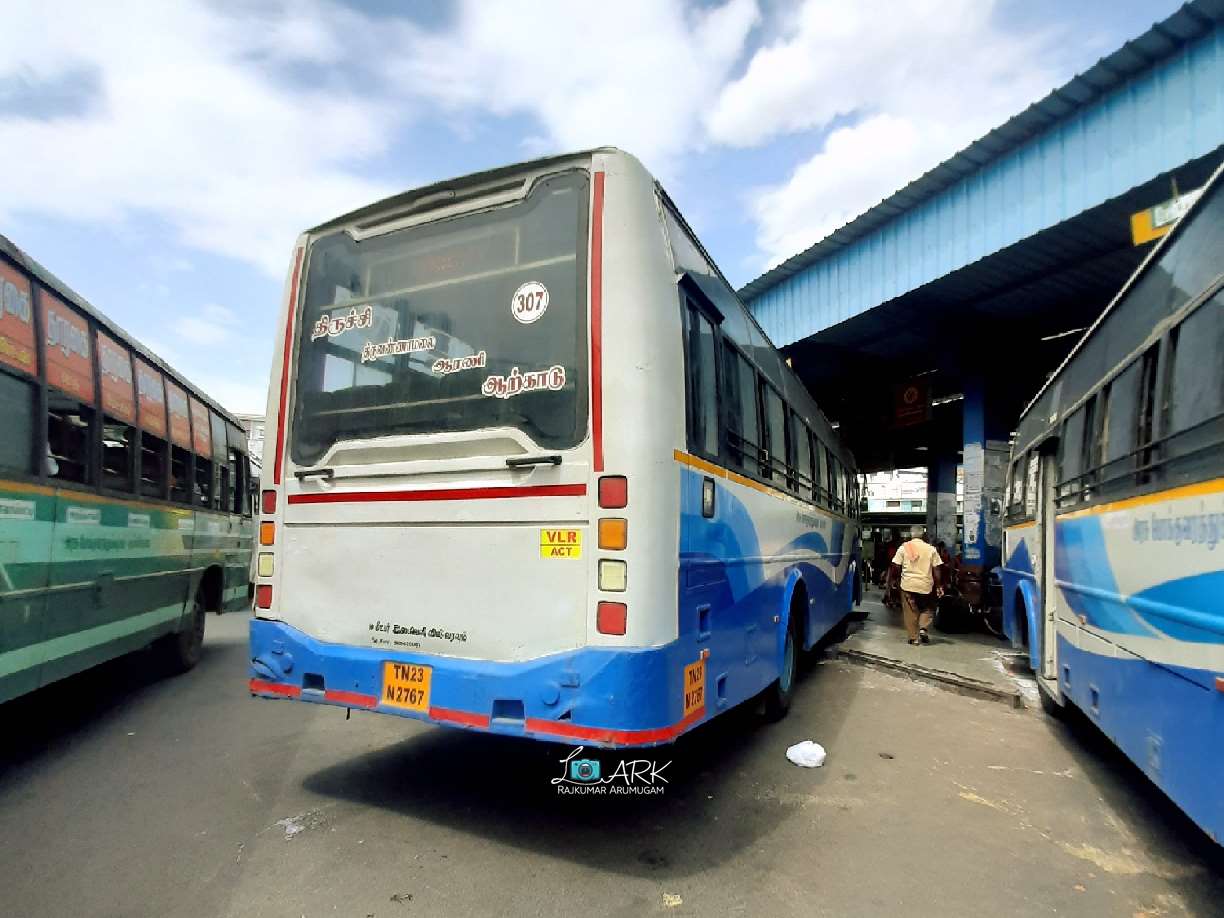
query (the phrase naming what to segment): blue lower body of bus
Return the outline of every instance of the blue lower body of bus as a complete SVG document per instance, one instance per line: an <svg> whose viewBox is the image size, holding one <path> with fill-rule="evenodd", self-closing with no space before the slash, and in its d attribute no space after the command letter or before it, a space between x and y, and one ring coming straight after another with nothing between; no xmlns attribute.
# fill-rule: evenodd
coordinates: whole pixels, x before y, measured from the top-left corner
<svg viewBox="0 0 1224 918"><path fill-rule="evenodd" d="M586 648L519 662L468 660L321 642L281 622L254 619L250 628L251 669L249 687L254 696L287 698L398 715L444 725L559 742L576 742L609 747L655 745L670 742L714 713L704 704L687 708L682 673L698 656L682 640L657 648L632 649ZM384 674L387 663L429 667L429 691L411 706L397 700Z"/></svg>
<svg viewBox="0 0 1224 918"><path fill-rule="evenodd" d="M1217 672L1176 665L1177 649L1185 644L1166 634L1163 649L1149 645L1146 652L1157 658L1149 660L1113 641L1125 641L1125 636L1099 629L1095 634L1100 653L1058 635L1055 655L1058 684L1064 700L1079 709L1197 824L1218 842L1224 840L1224 796L1219 789L1219 763L1224 757L1224 678ZM1042 597L1023 539L1004 568L1004 630L1015 647L1027 649L1033 671L1040 672L1042 651ZM1218 589L1213 582L1185 603L1193 609L1210 609ZM1114 585L1105 594L1117 609L1132 609ZM1078 592L1064 593L1075 611L1091 612ZM1102 555L1093 570L1109 569L1107 556ZM1219 640L1192 642L1197 647L1219 645Z"/></svg>
<svg viewBox="0 0 1224 918"><path fill-rule="evenodd" d="M747 491L737 495L720 482L713 519L702 515L702 476L686 470L683 478L676 641L655 648L586 647L518 662L493 662L322 642L279 621L254 619L250 632L252 693L377 711L452 726L541 739L609 747L657 745L670 742L697 725L758 695L780 677L787 633L794 636L800 649L813 646L845 619L859 595L857 542L850 521L773 495ZM388 664L429 667L429 690L399 698ZM763 548L757 520L769 519L773 537Z"/></svg>
<svg viewBox="0 0 1224 918"><path fill-rule="evenodd" d="M1212 687L1216 674L1177 668L1154 663L1124 652L1109 656L1078 648L1059 635L1057 653L1060 686L1064 696L1089 717L1160 788L1217 842L1224 841L1224 795L1220 788L1220 764L1224 759L1224 689Z"/></svg>

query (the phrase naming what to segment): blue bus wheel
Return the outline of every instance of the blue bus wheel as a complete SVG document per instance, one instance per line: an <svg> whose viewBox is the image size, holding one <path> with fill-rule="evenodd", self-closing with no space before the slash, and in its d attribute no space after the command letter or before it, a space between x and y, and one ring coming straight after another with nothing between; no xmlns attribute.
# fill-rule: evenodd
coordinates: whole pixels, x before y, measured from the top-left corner
<svg viewBox="0 0 1224 918"><path fill-rule="evenodd" d="M786 634L782 660L781 671L778 678L764 692L764 711L765 719L772 722L779 720L787 714L792 702L798 667L798 641L795 632L795 619L792 618Z"/></svg>

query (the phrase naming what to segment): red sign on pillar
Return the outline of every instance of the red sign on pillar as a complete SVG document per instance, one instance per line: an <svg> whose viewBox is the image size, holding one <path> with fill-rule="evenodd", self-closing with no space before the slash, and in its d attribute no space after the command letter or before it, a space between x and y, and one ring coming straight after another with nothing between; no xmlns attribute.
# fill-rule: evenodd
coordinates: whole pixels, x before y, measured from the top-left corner
<svg viewBox="0 0 1224 918"><path fill-rule="evenodd" d="M926 422L930 419L930 390L929 383L923 380L914 380L895 387L894 410L894 427L907 427Z"/></svg>

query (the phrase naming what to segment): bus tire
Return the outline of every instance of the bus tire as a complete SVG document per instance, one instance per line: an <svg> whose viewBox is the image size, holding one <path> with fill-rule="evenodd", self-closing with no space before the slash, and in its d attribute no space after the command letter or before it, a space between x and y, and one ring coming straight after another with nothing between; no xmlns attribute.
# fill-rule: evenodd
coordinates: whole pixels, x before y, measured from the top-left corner
<svg viewBox="0 0 1224 918"><path fill-rule="evenodd" d="M196 594L191 604L188 622L183 630L167 635L159 640L157 647L161 660L169 671L176 674L186 672L195 666L201 658L206 618L206 612L202 588Z"/></svg>
<svg viewBox="0 0 1224 918"><path fill-rule="evenodd" d="M782 671L779 677L765 691L763 696L765 720L769 722L780 721L788 713L793 699L799 664L799 653L801 645L798 635L798 619L793 611L789 620L783 652Z"/></svg>

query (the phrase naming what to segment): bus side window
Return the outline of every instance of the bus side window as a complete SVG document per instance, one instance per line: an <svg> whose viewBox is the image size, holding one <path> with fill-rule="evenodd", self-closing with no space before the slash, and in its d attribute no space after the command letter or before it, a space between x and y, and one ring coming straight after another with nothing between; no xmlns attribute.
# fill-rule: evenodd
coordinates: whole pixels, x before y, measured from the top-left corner
<svg viewBox="0 0 1224 918"><path fill-rule="evenodd" d="M141 435L140 492L143 496L164 499L166 495L167 465L166 459L167 441L145 430Z"/></svg>
<svg viewBox="0 0 1224 918"><path fill-rule="evenodd" d="M191 456L189 451L175 444L171 451L171 478L170 499L175 502L186 504L191 502L190 498Z"/></svg>
<svg viewBox="0 0 1224 918"><path fill-rule="evenodd" d="M1155 444L1156 425L1157 372L1159 360L1159 344L1154 344L1143 354L1142 361L1141 394L1137 435L1139 452L1138 456L1137 483L1142 484L1152 480L1152 468L1157 455Z"/></svg>
<svg viewBox="0 0 1224 918"><path fill-rule="evenodd" d="M231 446L228 450L227 464L223 470L223 508L226 512L238 514L242 513L242 495L245 489L242 479L241 466L242 454Z"/></svg>
<svg viewBox="0 0 1224 918"><path fill-rule="evenodd" d="M837 463L829 446L824 446L825 470L826 505L831 509L837 510L836 489Z"/></svg>
<svg viewBox="0 0 1224 918"><path fill-rule="evenodd" d="M5 432L0 438L0 469L17 472L27 475L36 474L35 457L35 403L36 389L32 381L16 377L0 369L0 430Z"/></svg>
<svg viewBox="0 0 1224 918"><path fill-rule="evenodd" d="M716 372L716 341L713 326L705 316L690 304L688 309L689 325L688 371L689 375L690 413L692 427L690 448L702 455L715 458L719 455L718 394Z"/></svg>
<svg viewBox="0 0 1224 918"><path fill-rule="evenodd" d="M1112 491L1126 488L1127 482L1122 481L1123 477L1129 478L1136 467L1135 453L1137 432L1139 428L1138 414L1140 401L1141 360L1136 360L1113 379L1109 386L1109 402L1107 416L1104 420L1104 449L1101 460L1103 464L1102 472L1098 479L1101 490Z"/></svg>
<svg viewBox="0 0 1224 918"><path fill-rule="evenodd" d="M94 479L93 473L92 450L95 412L93 408L53 389L48 389L48 405L47 426L48 442L46 462L47 477L83 484L92 484Z"/></svg>
<svg viewBox="0 0 1224 918"><path fill-rule="evenodd" d="M775 389L761 375L760 383L767 437L767 455L762 463L761 473L763 477L769 478L784 486L787 478L786 449L786 409L781 397Z"/></svg>
<svg viewBox="0 0 1224 918"><path fill-rule="evenodd" d="M752 367L738 351L730 346L724 346L724 367L723 380L727 410L728 438L731 464L747 471L755 471L760 433L757 404L756 375Z"/></svg>
<svg viewBox="0 0 1224 918"><path fill-rule="evenodd" d="M1058 490L1057 495L1060 507L1077 501L1081 482L1082 462L1085 421L1085 406L1081 406L1069 415L1064 423L1058 451Z"/></svg>
<svg viewBox="0 0 1224 918"><path fill-rule="evenodd" d="M826 469L827 461L825 445L813 434L813 499L815 503L821 506L829 506L827 491L827 476Z"/></svg>
<svg viewBox="0 0 1224 918"><path fill-rule="evenodd" d="M1224 361L1220 356L1224 349L1224 290L1220 290L1182 321L1178 338L1178 358L1172 372L1172 393L1167 432L1170 438L1165 451L1171 471L1177 474L1219 470L1224 442Z"/></svg>
<svg viewBox="0 0 1224 918"><path fill-rule="evenodd" d="M1022 453L1012 465L1010 486L1009 510L1012 515L1019 515L1024 511L1025 457Z"/></svg>
<svg viewBox="0 0 1224 918"><path fill-rule="evenodd" d="M194 498L192 502L198 507L208 507L212 506L213 486L213 462L208 458L198 453L194 455L195 465L195 480L193 490Z"/></svg>
<svg viewBox="0 0 1224 918"><path fill-rule="evenodd" d="M135 466L134 461L134 451L136 436L136 427L105 414L102 426L102 481L103 487L119 491L132 491Z"/></svg>
<svg viewBox="0 0 1224 918"><path fill-rule="evenodd" d="M790 417L792 434L791 441L792 488L797 492L801 499L812 500L811 447L811 432L796 413L792 412Z"/></svg>

